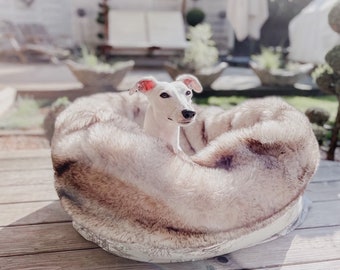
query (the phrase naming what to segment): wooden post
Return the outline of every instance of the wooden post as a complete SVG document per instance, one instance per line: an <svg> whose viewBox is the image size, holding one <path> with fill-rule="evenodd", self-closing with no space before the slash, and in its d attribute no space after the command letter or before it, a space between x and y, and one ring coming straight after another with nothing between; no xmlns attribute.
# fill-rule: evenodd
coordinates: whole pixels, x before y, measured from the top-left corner
<svg viewBox="0 0 340 270"><path fill-rule="evenodd" d="M182 5L181 10L183 18L185 19L186 7L186 0L182 0Z"/></svg>

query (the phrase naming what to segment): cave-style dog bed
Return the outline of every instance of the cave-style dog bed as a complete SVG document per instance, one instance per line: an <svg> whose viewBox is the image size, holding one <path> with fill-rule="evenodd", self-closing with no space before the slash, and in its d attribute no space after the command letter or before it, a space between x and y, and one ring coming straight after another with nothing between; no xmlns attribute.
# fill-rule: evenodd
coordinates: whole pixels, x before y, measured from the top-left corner
<svg viewBox="0 0 340 270"><path fill-rule="evenodd" d="M196 122L182 130L180 139L183 150L189 155L175 155L161 140L144 134L141 128L148 101L142 94L131 96L126 93L106 93L78 99L59 115L56 122L52 148L52 156L55 173L55 186L63 207L72 216L74 228L87 239L96 243L104 249L117 255L141 261L170 262L202 259L223 254L261 242L281 232L294 223L300 215L302 195L317 166L319 158L318 146L308 121L304 115L279 99L269 98L248 101L227 111L214 107L198 107Z"/></svg>

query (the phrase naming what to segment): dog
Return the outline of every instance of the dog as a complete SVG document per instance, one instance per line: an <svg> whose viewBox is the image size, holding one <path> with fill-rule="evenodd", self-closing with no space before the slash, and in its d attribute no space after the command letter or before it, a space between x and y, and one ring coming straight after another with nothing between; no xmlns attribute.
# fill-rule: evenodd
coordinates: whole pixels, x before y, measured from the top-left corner
<svg viewBox="0 0 340 270"><path fill-rule="evenodd" d="M164 82L158 81L153 77L145 77L138 81L129 91L131 95L139 91L147 96L149 103L145 116L143 129L145 133L163 140L167 143L176 154L182 152L179 141L180 131L180 127L190 125L195 119L196 113L192 106L192 100L193 92L201 93L203 89L201 84L195 76L188 74L184 74L177 77L175 81L171 82Z"/></svg>

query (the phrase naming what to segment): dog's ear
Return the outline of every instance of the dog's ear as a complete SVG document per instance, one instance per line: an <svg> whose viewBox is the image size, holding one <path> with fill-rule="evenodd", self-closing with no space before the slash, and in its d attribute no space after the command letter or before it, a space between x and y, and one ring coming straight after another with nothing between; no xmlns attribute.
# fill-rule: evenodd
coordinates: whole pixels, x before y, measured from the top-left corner
<svg viewBox="0 0 340 270"><path fill-rule="evenodd" d="M139 91L143 93L145 93L151 90L156 86L157 82L157 81L155 78L151 77L146 77L140 80L131 88L129 90L130 95L134 94L135 92Z"/></svg>
<svg viewBox="0 0 340 270"><path fill-rule="evenodd" d="M182 74L184 75L179 75L176 79L176 81L181 81L189 88L198 93L201 93L203 90L203 88L201 84L198 79L194 76L189 74Z"/></svg>

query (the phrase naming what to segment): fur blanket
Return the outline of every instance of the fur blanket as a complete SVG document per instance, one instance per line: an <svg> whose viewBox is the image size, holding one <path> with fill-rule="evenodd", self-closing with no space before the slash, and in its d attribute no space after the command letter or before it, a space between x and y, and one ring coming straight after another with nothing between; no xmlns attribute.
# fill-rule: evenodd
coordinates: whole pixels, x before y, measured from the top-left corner
<svg viewBox="0 0 340 270"><path fill-rule="evenodd" d="M201 259L223 254L258 243L280 232L296 220L301 210L301 197L318 164L319 158L318 145L307 118L301 113L278 98L250 100L228 111L213 107L199 107L196 123L181 130L181 147L187 155L176 155L169 150L163 141L144 134L141 127L148 102L143 95L130 96L126 93L106 93L78 99L58 116L55 126L55 132L52 142L52 157L55 173L55 186L63 207L72 216L74 228L87 239L93 241L103 248L120 256L143 261L165 262Z"/></svg>

